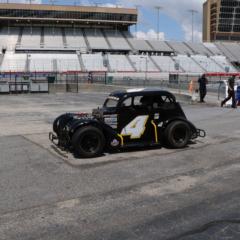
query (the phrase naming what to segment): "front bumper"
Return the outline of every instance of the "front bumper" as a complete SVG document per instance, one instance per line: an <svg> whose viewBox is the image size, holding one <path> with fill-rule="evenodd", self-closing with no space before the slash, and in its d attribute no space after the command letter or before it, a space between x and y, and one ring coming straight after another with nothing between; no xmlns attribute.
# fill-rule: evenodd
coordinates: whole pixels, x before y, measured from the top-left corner
<svg viewBox="0 0 240 240"><path fill-rule="evenodd" d="M58 145L59 142L59 138L58 140L57 134L56 136L53 132L49 132L49 139L54 145L58 146L59 144Z"/></svg>

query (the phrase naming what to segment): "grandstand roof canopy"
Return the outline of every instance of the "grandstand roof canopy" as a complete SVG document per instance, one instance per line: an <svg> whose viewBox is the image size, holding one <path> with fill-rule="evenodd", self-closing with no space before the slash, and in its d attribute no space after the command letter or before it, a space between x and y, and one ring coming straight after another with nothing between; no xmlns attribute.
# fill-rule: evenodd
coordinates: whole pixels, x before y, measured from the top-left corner
<svg viewBox="0 0 240 240"><path fill-rule="evenodd" d="M136 23L138 14L137 9L121 8L116 7L116 8L103 7L93 6L75 6L55 5L33 4L27 4L5 3L0 3L0 17L1 21L7 20L8 21L16 21L20 22L26 20L35 22L40 20L41 22L46 21L71 22L84 23L91 24L106 24L125 25L129 26Z"/></svg>

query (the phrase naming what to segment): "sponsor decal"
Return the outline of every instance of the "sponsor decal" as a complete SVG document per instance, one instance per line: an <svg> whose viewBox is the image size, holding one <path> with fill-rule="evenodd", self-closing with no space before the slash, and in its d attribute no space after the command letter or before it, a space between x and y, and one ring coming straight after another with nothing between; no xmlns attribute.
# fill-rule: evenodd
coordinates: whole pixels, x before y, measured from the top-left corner
<svg viewBox="0 0 240 240"><path fill-rule="evenodd" d="M104 122L108 125L115 129L117 128L118 121L117 120L117 115L115 114L113 115L105 115L104 118Z"/></svg>
<svg viewBox="0 0 240 240"><path fill-rule="evenodd" d="M119 141L116 139L114 139L111 143L112 148L113 147L117 147L119 145Z"/></svg>

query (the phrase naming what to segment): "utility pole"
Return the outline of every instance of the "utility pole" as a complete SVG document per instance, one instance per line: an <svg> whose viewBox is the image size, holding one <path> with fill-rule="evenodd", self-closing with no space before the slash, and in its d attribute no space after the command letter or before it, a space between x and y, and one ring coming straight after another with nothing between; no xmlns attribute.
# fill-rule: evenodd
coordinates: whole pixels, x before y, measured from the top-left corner
<svg viewBox="0 0 240 240"><path fill-rule="evenodd" d="M160 28L160 10L163 8L160 6L155 6L155 8L157 11L157 40L159 40L160 36L159 38Z"/></svg>
<svg viewBox="0 0 240 240"><path fill-rule="evenodd" d="M188 12L190 12L192 16L192 42L194 42L194 14L197 14L199 12L197 10L193 9L189 9Z"/></svg>

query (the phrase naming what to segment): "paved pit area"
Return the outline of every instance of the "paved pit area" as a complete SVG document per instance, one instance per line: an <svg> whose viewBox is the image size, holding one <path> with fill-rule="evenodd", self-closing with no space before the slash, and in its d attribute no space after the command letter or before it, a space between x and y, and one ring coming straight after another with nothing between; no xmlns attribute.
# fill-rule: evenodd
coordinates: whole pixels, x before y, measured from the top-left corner
<svg viewBox="0 0 240 240"><path fill-rule="evenodd" d="M240 240L240 109L235 110L204 105L191 105L183 102L183 107L188 117L197 127L205 129L208 135L206 139L200 139L194 144L183 150L156 149L118 153L101 157L90 162L80 159L75 159L69 154L63 156L54 151L51 144L48 140L48 133L51 129L53 119L64 112L79 111L89 111L103 103L106 93L90 93L46 95L24 95L0 96L0 240L7 240L66 240L100 240L125 240L129 239L146 240L167 240L171 239L190 240L212 239L216 240L229 239Z"/></svg>

